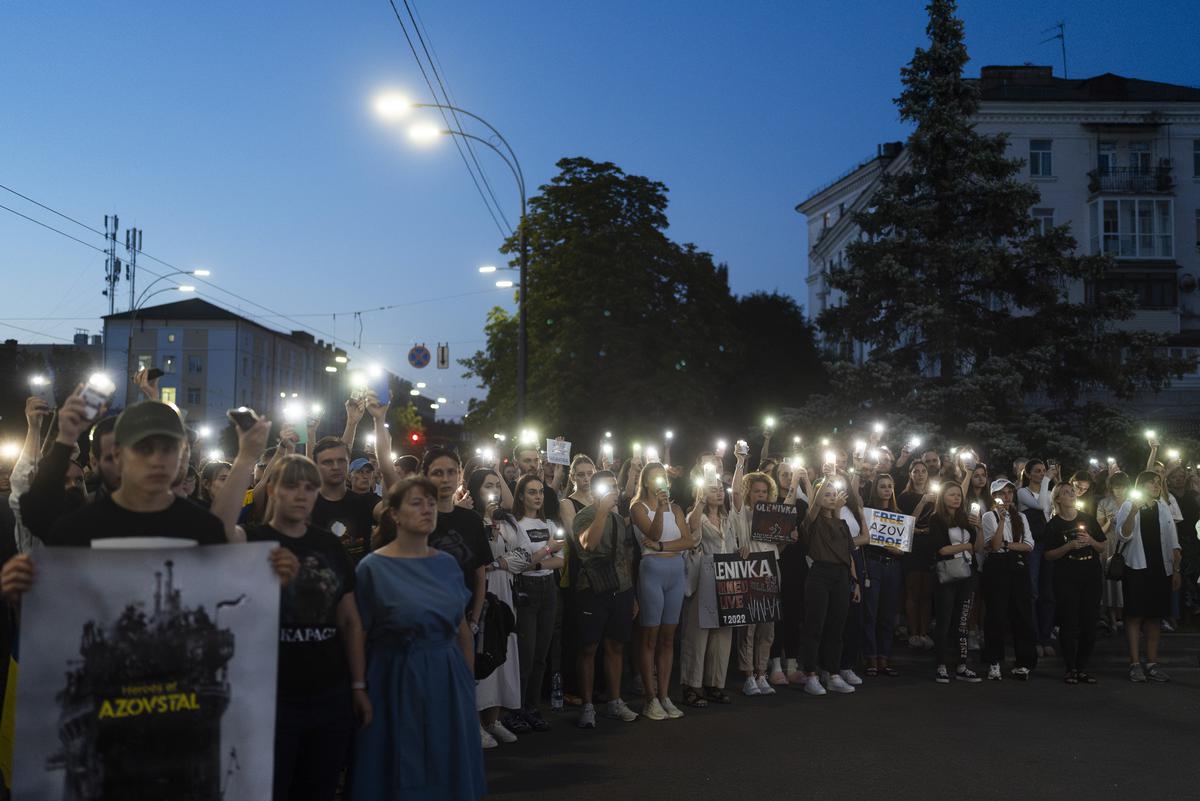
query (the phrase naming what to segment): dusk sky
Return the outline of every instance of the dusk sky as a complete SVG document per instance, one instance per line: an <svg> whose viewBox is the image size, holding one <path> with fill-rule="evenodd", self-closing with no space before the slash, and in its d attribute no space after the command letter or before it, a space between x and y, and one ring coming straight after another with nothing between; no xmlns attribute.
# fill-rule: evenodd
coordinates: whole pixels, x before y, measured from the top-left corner
<svg viewBox="0 0 1200 801"><path fill-rule="evenodd" d="M411 371L403 359L411 343L449 341L454 360L480 347L487 309L514 300L477 266L500 262L498 233L450 141L415 146L405 134L407 123L384 122L371 108L376 93L392 88L424 102L431 99L387 0L364 2L63 3L0 2L0 183L101 230L106 212L144 230L144 251L185 269L210 268L212 283L302 322L314 335L348 345L358 332L351 312L402 302L412 305L363 315L363 354L451 399L447 412L456 417L476 389L455 369ZM421 0L417 7L455 100L494 123L518 152L532 196L564 156L587 156L666 183L670 190L670 237L695 244L729 266L733 291L777 290L802 298L805 263L804 219L793 208L813 189L906 132L891 101L900 91L899 70L925 41L923 1L803 0L730 4L703 0L490 2ZM1136 4L1123 0L966 0L960 4L975 76L982 65L1033 62L1063 70L1059 46L1042 31L1065 18L1070 77L1108 73L1189 85L1200 83L1200 3L1190 0ZM100 333L104 262L101 254L0 209L3 241L0 334L26 342L69 340L76 327ZM478 154L506 215L515 223L519 210L514 180L494 154L482 148ZM101 237L0 189L0 203L101 248ZM299 327L201 284L201 295L280 330ZM126 308L128 287L121 282L118 310ZM149 270L168 272L163 265L140 259Z"/></svg>

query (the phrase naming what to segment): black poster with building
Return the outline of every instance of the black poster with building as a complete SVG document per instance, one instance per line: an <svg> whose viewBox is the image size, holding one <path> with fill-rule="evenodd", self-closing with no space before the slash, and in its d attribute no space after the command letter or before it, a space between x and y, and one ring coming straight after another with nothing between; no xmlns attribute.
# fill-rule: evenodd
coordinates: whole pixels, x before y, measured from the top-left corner
<svg viewBox="0 0 1200 801"><path fill-rule="evenodd" d="M774 551L752 552L744 559L737 553L712 555L712 595L715 599L716 623L722 627L777 621L781 619L780 581L777 561ZM708 628L706 621L702 618L700 626ZM703 581L708 576L702 576L701 591L704 592Z"/></svg>
<svg viewBox="0 0 1200 801"><path fill-rule="evenodd" d="M266 560L272 543L147 550L46 549L34 555L38 579L23 603L13 771L13 797L77 801L226 801L270 798L274 732L279 586Z"/></svg>

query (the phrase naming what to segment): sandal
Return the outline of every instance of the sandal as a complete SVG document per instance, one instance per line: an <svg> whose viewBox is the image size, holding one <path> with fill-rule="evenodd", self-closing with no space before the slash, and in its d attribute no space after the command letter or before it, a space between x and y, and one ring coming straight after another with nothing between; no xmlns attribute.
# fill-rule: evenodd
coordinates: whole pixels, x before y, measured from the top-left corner
<svg viewBox="0 0 1200 801"><path fill-rule="evenodd" d="M878 677L879 673L878 669L874 666L868 666L865 671L865 675L868 677Z"/></svg>
<svg viewBox="0 0 1200 801"><path fill-rule="evenodd" d="M1079 683L1088 684L1097 684L1098 680L1093 676L1082 671L1077 671L1075 675Z"/></svg>
<svg viewBox="0 0 1200 801"><path fill-rule="evenodd" d="M727 704L731 703L731 699L722 689L715 687L710 687L705 689L705 694L708 700L720 704Z"/></svg>
<svg viewBox="0 0 1200 801"><path fill-rule="evenodd" d="M889 665L884 665L879 668L879 672L886 676L891 677L897 677L901 675L899 671Z"/></svg>
<svg viewBox="0 0 1200 801"><path fill-rule="evenodd" d="M1071 671L1069 671L1065 674L1064 681L1067 684L1074 685L1079 684L1079 679L1076 673Z"/></svg>
<svg viewBox="0 0 1200 801"><path fill-rule="evenodd" d="M708 706L708 702L696 689L689 687L683 687L683 701L685 705L697 708L704 708Z"/></svg>

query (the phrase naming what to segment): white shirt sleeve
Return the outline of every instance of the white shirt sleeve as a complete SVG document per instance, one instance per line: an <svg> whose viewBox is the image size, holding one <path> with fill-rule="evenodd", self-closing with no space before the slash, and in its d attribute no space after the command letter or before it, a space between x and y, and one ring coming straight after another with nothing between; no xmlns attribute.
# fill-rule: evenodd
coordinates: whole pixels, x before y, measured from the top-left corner
<svg viewBox="0 0 1200 801"><path fill-rule="evenodd" d="M1034 541L1032 537L1030 526L1027 517L1022 513L1020 513L1023 524L1023 529L1022 542L1030 546L1034 546Z"/></svg>
<svg viewBox="0 0 1200 801"><path fill-rule="evenodd" d="M998 527L998 516L993 512L989 511L983 515L982 522L982 527L986 551L986 544L991 542Z"/></svg>
<svg viewBox="0 0 1200 801"><path fill-rule="evenodd" d="M1128 538L1122 534L1125 522L1132 512L1132 502L1127 500L1117 509L1115 519L1115 528L1117 535L1122 542L1127 542L1132 539L1134 535L1138 533L1138 525L1136 520Z"/></svg>

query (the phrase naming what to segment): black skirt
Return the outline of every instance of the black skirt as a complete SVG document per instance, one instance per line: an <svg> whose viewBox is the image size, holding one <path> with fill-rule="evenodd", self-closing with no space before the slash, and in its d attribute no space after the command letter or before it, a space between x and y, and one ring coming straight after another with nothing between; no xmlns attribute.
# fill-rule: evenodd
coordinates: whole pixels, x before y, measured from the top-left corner
<svg viewBox="0 0 1200 801"><path fill-rule="evenodd" d="M1166 618L1170 616L1171 604L1171 581L1163 569L1131 569L1127 567L1122 580L1122 587L1124 598L1124 615L1128 617L1152 619ZM1155 553L1152 558L1160 559L1159 554Z"/></svg>

